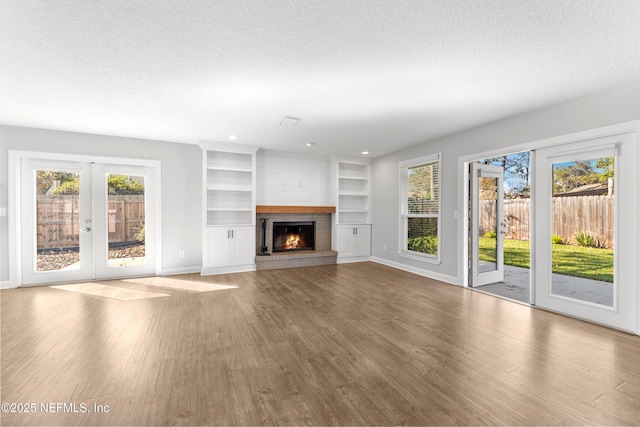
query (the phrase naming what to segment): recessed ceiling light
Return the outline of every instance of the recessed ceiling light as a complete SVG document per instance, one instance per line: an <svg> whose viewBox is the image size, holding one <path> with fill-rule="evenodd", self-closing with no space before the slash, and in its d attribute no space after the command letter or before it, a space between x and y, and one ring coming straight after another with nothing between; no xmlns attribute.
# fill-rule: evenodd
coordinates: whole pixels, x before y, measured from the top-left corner
<svg viewBox="0 0 640 427"><path fill-rule="evenodd" d="M308 147L314 146L316 144L313 142L307 142L305 145Z"/></svg>
<svg viewBox="0 0 640 427"><path fill-rule="evenodd" d="M362 151L362 153L360 154L367 155L369 154L369 151Z"/></svg>
<svg viewBox="0 0 640 427"><path fill-rule="evenodd" d="M231 140L238 140L238 136L236 135L230 135L228 138Z"/></svg>

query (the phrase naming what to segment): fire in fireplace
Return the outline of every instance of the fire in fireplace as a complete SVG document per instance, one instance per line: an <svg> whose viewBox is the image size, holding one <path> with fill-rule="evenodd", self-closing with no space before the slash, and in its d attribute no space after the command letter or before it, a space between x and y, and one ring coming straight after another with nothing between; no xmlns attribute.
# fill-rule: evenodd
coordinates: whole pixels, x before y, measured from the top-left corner
<svg viewBox="0 0 640 427"><path fill-rule="evenodd" d="M273 252L279 252L303 250L315 250L315 245L314 239L315 235L315 222L273 222Z"/></svg>

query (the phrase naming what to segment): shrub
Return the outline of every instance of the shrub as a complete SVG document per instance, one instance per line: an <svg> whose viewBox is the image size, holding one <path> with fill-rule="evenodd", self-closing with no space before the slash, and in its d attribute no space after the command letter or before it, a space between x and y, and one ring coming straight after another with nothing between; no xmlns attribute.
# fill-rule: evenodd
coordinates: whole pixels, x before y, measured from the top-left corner
<svg viewBox="0 0 640 427"><path fill-rule="evenodd" d="M551 241L552 239L552 244L557 244L562 245L560 244L565 244L565 242L561 236L557 235L552 235Z"/></svg>
<svg viewBox="0 0 640 427"><path fill-rule="evenodd" d="M66 181L52 191L51 194L56 195L79 195L79 188L80 184L78 180L74 180L72 181Z"/></svg>
<svg viewBox="0 0 640 427"><path fill-rule="evenodd" d="M428 236L414 237L408 239L407 246L408 250L413 251L429 254L436 254L437 250L438 240L436 235L426 235Z"/></svg>
<svg viewBox="0 0 640 427"><path fill-rule="evenodd" d="M582 247L605 248L607 243L599 237L591 235L583 231L573 234L577 244Z"/></svg>
<svg viewBox="0 0 640 427"><path fill-rule="evenodd" d="M126 176L120 175L109 175L108 180L108 188L109 194L116 195L135 195L144 194L144 185L133 180Z"/></svg>
<svg viewBox="0 0 640 427"><path fill-rule="evenodd" d="M140 226L141 227L137 228L137 231L134 236L134 239L140 243L144 243L145 241L145 225L144 221L140 221Z"/></svg>
<svg viewBox="0 0 640 427"><path fill-rule="evenodd" d="M496 232L492 231L489 231L484 234L485 239L486 238L496 238L497 236Z"/></svg>

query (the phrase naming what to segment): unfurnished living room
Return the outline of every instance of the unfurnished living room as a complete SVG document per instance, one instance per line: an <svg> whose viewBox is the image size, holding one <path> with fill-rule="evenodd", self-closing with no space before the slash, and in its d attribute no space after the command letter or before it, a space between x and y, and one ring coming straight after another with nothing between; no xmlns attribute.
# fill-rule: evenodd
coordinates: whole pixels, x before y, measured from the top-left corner
<svg viewBox="0 0 640 427"><path fill-rule="evenodd" d="M210 425L233 426L276 425L640 425L640 24L640 0L276 0L95 0L2 0L0 7L0 425Z"/></svg>

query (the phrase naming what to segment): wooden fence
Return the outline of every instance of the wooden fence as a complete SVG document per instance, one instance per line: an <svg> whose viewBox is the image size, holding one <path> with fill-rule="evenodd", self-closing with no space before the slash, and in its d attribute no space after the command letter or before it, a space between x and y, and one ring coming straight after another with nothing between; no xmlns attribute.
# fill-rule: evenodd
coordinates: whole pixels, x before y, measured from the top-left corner
<svg viewBox="0 0 640 427"><path fill-rule="evenodd" d="M79 229L89 226L93 229L93 225L84 223L85 218L79 218L79 200L77 195L52 196L40 195L37 198L37 248L46 248L77 247L79 243ZM144 195L127 195L123 196L109 196L108 203L108 229L109 243L131 242L135 240L135 235L142 226L145 211L144 200Z"/></svg>
<svg viewBox="0 0 640 427"><path fill-rule="evenodd" d="M553 234L561 236L566 242L575 242L575 233L584 232L598 238L605 247L613 247L614 237L614 201L613 196L599 196L553 197ZM530 240L530 199L513 199L504 201L505 239ZM482 200L480 208L482 212L480 226L481 234L495 230L490 226L495 223L495 200Z"/></svg>

